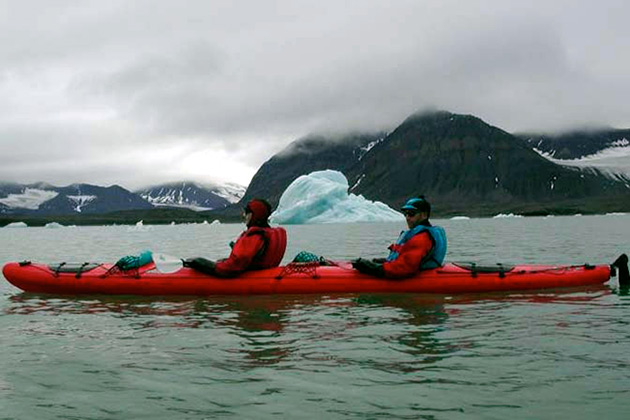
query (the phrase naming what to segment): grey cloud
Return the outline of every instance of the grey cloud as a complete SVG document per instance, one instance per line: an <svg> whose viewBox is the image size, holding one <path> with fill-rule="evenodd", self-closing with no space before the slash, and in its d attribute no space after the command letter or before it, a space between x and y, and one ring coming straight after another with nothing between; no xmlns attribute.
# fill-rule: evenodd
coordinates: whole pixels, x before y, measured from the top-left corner
<svg viewBox="0 0 630 420"><path fill-rule="evenodd" d="M63 162L66 156L94 163L72 167L72 176L126 178L116 159L102 158L156 149L219 151L232 150L232 157L255 168L295 138L317 131L390 129L411 113L429 106L472 114L509 131L548 130L587 124L630 126L625 109L630 87L630 59L625 51L630 32L625 21L630 5L623 1L607 0L605 5L582 1L526 2L482 1L355 1L322 3L299 1L189 1L186 6L166 1L9 2L8 14L0 18L0 37L11 40L0 45L0 149L6 162L39 162L52 173L46 158ZM166 170L169 160L161 156L162 170L150 171L153 178L175 176ZM142 162L132 162L127 174L141 172ZM0 168L0 179L10 176Z"/></svg>
<svg viewBox="0 0 630 420"><path fill-rule="evenodd" d="M543 94L550 87L564 91L587 83L571 73L559 35L550 22L541 19L528 22L509 16L508 21L482 21L476 24L465 25L466 37L451 34L448 29L433 29L431 43L427 43L428 30L410 25L394 34L382 33L383 40L371 44L368 52L353 53L354 44L335 46L330 42L331 51L320 51L321 45L306 39L282 46L281 50L294 54L294 62L283 68L281 51L272 48L269 55L255 67L227 54L219 60L215 51L200 48L193 54L187 51L173 52L168 60L146 59L143 64L120 72L102 85L107 89L113 84L127 101L132 117L144 120L171 135L197 135L213 131L227 138L232 134L272 131L278 126L309 131L346 125L368 129L385 127L421 106L432 105L465 108L467 103L476 106L488 102L499 109L510 108L509 103L529 100L527 96L519 98L510 94ZM202 66L191 65L193 58L210 65L207 73ZM361 37L349 35L358 44ZM322 44L327 45L328 41L324 35Z"/></svg>
<svg viewBox="0 0 630 420"><path fill-rule="evenodd" d="M129 67L118 70L94 80L88 80L85 89L116 96L122 99L149 91L162 91L175 90L185 87L193 86L200 87L220 71L220 53L213 47L204 43L191 46L184 46L180 52L164 52L160 55L154 53L143 56L136 62L132 63ZM80 81L76 84L80 87L84 84Z"/></svg>

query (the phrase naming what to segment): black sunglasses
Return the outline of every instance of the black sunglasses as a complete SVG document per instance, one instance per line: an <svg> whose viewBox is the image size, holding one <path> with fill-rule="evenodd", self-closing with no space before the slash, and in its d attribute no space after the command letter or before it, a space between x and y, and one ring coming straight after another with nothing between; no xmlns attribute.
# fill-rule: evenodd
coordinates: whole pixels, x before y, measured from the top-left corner
<svg viewBox="0 0 630 420"><path fill-rule="evenodd" d="M413 217L419 213L419 211L409 210L404 210L403 213L406 216Z"/></svg>

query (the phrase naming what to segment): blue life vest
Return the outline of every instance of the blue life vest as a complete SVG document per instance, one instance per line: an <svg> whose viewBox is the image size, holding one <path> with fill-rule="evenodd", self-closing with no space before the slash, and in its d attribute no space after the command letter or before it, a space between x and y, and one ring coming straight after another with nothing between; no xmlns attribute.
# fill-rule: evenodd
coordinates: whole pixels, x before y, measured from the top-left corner
<svg viewBox="0 0 630 420"><path fill-rule="evenodd" d="M420 225L408 230L402 232L395 245L390 246L391 251L386 260L392 261L399 257L399 251L402 246L414 236L423 232L427 231L432 239L433 243L433 247L427 256L422 260L420 267L421 270L425 269L436 268L442 266L447 252L447 243L446 234L443 228L439 226L430 226Z"/></svg>

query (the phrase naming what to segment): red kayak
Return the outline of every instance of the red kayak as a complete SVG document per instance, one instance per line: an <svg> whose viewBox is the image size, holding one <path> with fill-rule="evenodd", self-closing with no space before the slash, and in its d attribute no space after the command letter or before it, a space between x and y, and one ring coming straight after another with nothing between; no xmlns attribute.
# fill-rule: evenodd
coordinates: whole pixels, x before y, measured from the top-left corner
<svg viewBox="0 0 630 420"><path fill-rule="evenodd" d="M98 264L94 263L45 265L26 261L7 263L3 268L3 275L13 285L27 292L70 295L85 294L120 295L196 295L200 296L221 295L372 293L428 293L447 294L529 290L596 285L606 283L615 272L611 265L595 265L555 266L545 265L485 266L449 263L440 268L422 271L413 277L400 280L383 279L362 274L352 268L350 263L338 263L331 266L323 266L316 263L292 263L277 268L246 272L237 278L226 279L213 277L186 267L172 273L160 273L152 262L137 269L122 271L113 264Z"/></svg>

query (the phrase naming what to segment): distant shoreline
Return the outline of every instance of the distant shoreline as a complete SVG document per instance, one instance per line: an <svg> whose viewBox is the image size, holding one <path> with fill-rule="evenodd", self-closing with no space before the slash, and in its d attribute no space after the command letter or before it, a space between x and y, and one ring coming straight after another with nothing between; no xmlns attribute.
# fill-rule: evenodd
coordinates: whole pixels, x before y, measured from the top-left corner
<svg viewBox="0 0 630 420"><path fill-rule="evenodd" d="M214 217L206 215L199 215L199 217L134 217L130 215L125 216L104 214L105 215L75 215L39 216L35 217L26 215L0 215L0 229L14 223L25 223L27 227L44 227L49 224L57 223L63 227L76 226L106 226L111 225L134 226L141 221L143 225L149 225L210 224L216 221L226 224L237 224L242 222L241 217ZM558 214L550 213L532 212L528 213L499 213L492 215L478 215L470 216L461 214L441 215L437 214L433 216L431 220L445 220L460 221L480 219L501 219L546 217L565 216L572 217L587 216L622 216L630 214L626 212L591 212Z"/></svg>

